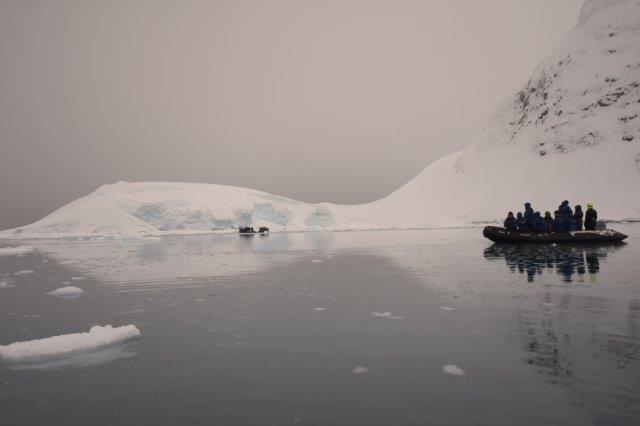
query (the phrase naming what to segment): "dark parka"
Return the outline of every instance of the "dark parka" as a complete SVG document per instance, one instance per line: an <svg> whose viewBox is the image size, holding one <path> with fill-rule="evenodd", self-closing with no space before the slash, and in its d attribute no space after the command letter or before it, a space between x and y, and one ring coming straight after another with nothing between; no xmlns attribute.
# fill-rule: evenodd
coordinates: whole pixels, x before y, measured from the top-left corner
<svg viewBox="0 0 640 426"><path fill-rule="evenodd" d="M580 205L576 205L575 207L575 211L573 217L575 221L576 226L576 230L581 231L583 227L583 212Z"/></svg>
<svg viewBox="0 0 640 426"><path fill-rule="evenodd" d="M512 213L505 219L504 223L504 227L505 229L514 231L517 230L517 222L515 218Z"/></svg>
<svg viewBox="0 0 640 426"><path fill-rule="evenodd" d="M596 210L591 207L586 210L585 215L585 220L584 224L586 230L595 230L597 219L597 214Z"/></svg>

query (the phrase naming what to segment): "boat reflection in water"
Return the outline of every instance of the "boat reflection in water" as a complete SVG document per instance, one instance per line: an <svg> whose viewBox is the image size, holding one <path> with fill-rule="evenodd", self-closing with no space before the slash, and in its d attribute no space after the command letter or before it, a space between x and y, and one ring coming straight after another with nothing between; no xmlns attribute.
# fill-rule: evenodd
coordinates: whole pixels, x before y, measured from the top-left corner
<svg viewBox="0 0 640 426"><path fill-rule="evenodd" d="M533 245L511 244L494 244L484 250L484 257L489 260L504 258L507 265L512 272L526 273L528 282L533 282L535 275L542 275L543 271L555 271L562 276L563 281L570 282L574 279L575 274L580 281L588 272L591 282L596 282L596 276L600 270L600 260L606 258L608 254L619 248L625 244L607 245Z"/></svg>

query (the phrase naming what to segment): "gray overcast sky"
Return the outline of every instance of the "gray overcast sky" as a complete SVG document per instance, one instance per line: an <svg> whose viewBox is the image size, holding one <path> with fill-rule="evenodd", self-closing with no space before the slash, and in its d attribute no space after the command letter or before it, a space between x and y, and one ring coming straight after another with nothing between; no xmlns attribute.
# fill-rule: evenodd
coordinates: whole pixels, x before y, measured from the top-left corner
<svg viewBox="0 0 640 426"><path fill-rule="evenodd" d="M566 36L575 23L583 0L396 0L182 1L0 0L0 229L27 224L106 183L118 181L165 180L218 183L250 187L306 201L361 202L380 198L406 182L431 162L474 141L496 104L517 90L540 60Z"/></svg>

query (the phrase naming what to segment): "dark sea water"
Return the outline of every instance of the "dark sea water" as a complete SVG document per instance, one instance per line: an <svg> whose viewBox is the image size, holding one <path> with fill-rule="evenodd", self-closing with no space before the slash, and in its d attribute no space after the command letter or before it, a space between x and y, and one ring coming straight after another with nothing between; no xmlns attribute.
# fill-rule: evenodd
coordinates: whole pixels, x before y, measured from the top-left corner
<svg viewBox="0 0 640 426"><path fill-rule="evenodd" d="M19 242L37 247L32 255L0 256L0 279L6 283L0 290L0 344L86 331L93 325L136 325L144 338L66 359L45 359L37 363L0 363L0 425L201 425L426 425L431 424L544 425L640 425L640 225L620 224L612 227L631 235L624 246L498 246L482 238L481 229L273 234L268 237L225 235L108 240L50 240ZM73 301L46 295L69 281L86 292ZM443 366L456 365L465 375L446 374ZM19 270L33 270L33 274L13 275ZM18 245L4 241L0 246Z"/></svg>

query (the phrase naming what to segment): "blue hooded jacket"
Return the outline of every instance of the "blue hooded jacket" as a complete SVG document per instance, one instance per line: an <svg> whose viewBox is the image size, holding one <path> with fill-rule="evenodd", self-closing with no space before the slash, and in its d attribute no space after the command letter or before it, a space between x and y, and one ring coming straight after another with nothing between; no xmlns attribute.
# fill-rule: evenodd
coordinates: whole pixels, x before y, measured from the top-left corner
<svg viewBox="0 0 640 426"><path fill-rule="evenodd" d="M554 219L553 224L553 228L554 232L565 232L565 223L564 219L561 214L557 214Z"/></svg>
<svg viewBox="0 0 640 426"><path fill-rule="evenodd" d="M536 229L535 221L535 215L530 203L526 202L524 206L525 207L524 218L525 221L527 225L530 229Z"/></svg>
<svg viewBox="0 0 640 426"><path fill-rule="evenodd" d="M535 212L534 216L535 224L535 230L538 232L543 232L547 231L547 228L546 223L539 212Z"/></svg>

